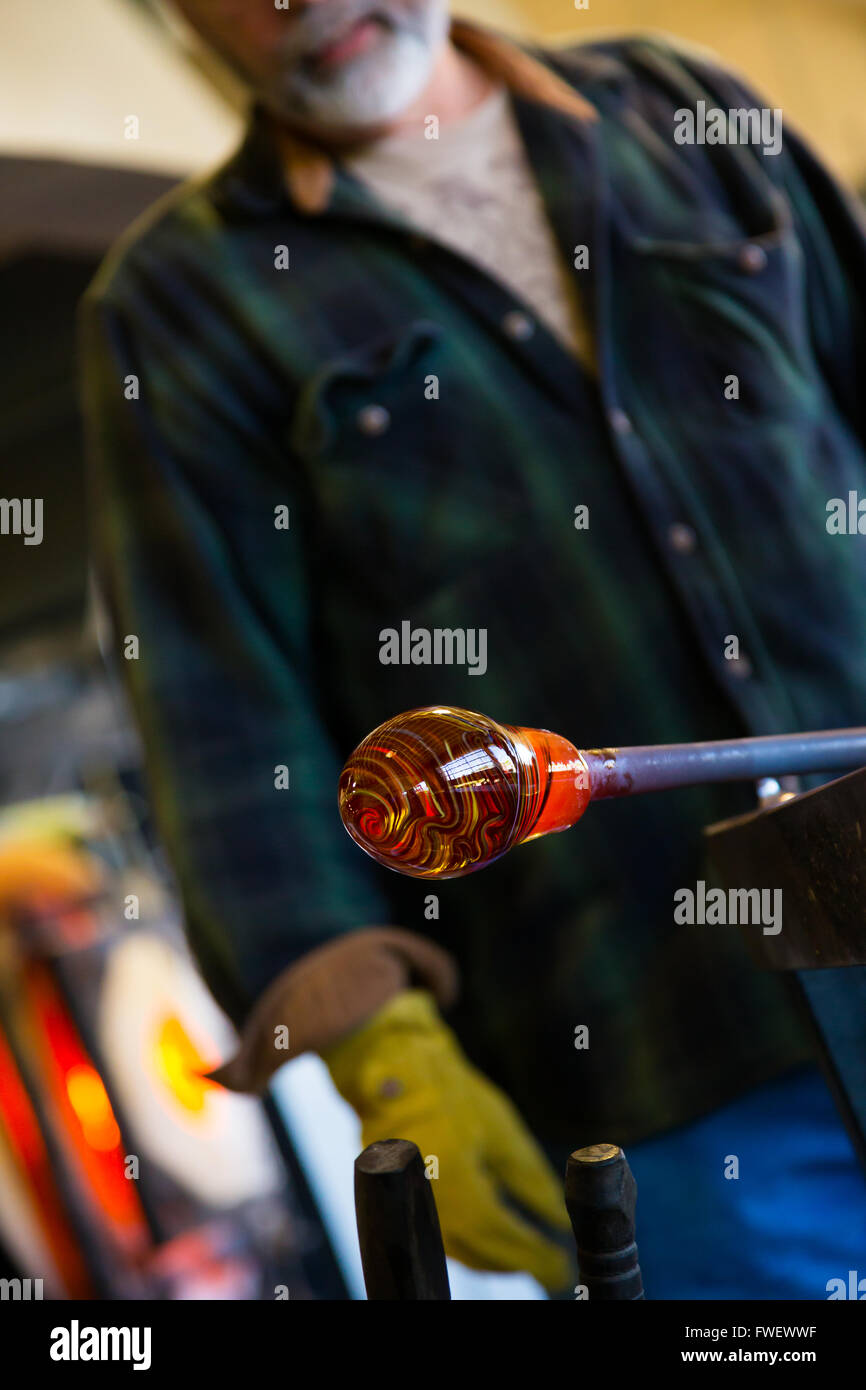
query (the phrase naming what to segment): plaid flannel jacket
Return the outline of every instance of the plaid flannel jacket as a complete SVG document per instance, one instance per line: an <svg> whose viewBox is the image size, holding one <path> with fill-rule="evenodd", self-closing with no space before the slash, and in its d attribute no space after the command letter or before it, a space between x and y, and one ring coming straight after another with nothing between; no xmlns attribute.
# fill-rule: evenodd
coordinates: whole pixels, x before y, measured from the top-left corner
<svg viewBox="0 0 866 1390"><path fill-rule="evenodd" d="M243 148L223 168L168 195L112 251L81 308L94 547L118 642L135 633L139 659L121 661L144 737L155 810L182 888L191 943L214 993L241 1026L265 991L287 1023L334 1005L318 983L281 997L279 984L380 923L402 928L405 974L436 975L406 942L435 943L459 962L463 990L451 1016L471 1057L511 1092L540 1136L575 1143L633 1138L686 1120L811 1054L775 979L750 967L736 927L675 925L672 893L704 876L700 826L753 805L753 788L694 789L598 806L574 831L519 849L482 874L437 885L404 879L370 863L346 837L335 807L339 767L358 740L387 716L426 703L458 703L507 722L554 728L585 747L698 739L862 723L866 693L866 537L827 532L827 500L865 492L864 234L845 195L789 130L777 157L747 145L677 144L677 109L757 107L760 101L705 56L642 37L535 56L463 24L453 36L504 78L563 256L586 244L590 269L574 271L598 355L595 381L498 281L406 224L318 150L297 146L256 109ZM380 632L409 620L415 628L486 628L487 670L380 663ZM589 1026L589 1048L574 1046L578 1026ZM276 790L274 769L285 766L290 787ZM579 505L589 507L589 528L574 526Z"/></svg>

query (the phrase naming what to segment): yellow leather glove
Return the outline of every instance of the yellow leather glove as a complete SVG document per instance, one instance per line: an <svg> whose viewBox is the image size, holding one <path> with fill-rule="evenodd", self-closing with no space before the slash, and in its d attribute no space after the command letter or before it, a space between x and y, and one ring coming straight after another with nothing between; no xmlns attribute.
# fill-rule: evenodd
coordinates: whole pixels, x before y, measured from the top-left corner
<svg viewBox="0 0 866 1390"><path fill-rule="evenodd" d="M446 1252L473 1269L528 1272L550 1291L560 1291L572 1282L574 1256L562 1187L512 1103L465 1058L452 1031L443 1023L430 993L410 989L393 997L365 1026L323 1053L336 1087L361 1117L363 1145L393 1137L416 1142L429 1171L437 1172L434 1191ZM509 1196L528 1215L524 1216L508 1204Z"/></svg>

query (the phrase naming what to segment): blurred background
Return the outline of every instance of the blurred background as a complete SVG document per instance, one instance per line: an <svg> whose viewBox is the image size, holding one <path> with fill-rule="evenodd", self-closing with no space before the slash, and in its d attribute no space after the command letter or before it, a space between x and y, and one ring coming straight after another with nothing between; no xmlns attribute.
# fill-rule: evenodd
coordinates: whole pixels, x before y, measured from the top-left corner
<svg viewBox="0 0 866 1390"><path fill-rule="evenodd" d="M160 0L80 0L7 2L0 9L0 492L2 498L41 497L52 528L40 546L6 535L0 548L0 1277L38 1275L52 1298L363 1298L352 1205L352 1162L360 1147L357 1122L312 1056L283 1067L266 1102L225 1093L199 1076L232 1049L232 1029L204 989L186 950L171 877L150 823L138 744L117 691L105 673L88 596L88 564L74 338L75 305L113 239L163 191L226 158L242 134L246 96ZM459 12L510 32L556 42L631 30L667 32L716 50L804 132L842 179L866 196L866 0L589 0L466 0ZM543 1297L529 1279L474 1276L451 1265L455 1298ZM125 139L125 117L139 117L139 138Z"/></svg>

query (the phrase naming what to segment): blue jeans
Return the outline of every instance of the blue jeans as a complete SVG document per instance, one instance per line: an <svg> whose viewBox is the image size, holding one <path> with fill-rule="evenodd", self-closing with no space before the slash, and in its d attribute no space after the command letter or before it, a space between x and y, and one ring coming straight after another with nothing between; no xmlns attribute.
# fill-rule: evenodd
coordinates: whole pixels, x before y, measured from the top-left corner
<svg viewBox="0 0 866 1390"><path fill-rule="evenodd" d="M827 1299L830 1279L866 1279L866 1180L820 1071L808 1066L749 1092L694 1124L642 1142L626 1150L638 1186L637 1237L646 1295L648 1299ZM724 1177L733 1167L729 1155L738 1159L739 1177Z"/></svg>

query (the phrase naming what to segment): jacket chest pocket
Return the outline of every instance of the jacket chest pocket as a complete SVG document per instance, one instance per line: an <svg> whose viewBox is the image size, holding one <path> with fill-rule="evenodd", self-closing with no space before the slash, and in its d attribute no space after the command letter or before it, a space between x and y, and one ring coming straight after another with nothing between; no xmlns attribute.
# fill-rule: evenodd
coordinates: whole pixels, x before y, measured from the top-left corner
<svg viewBox="0 0 866 1390"><path fill-rule="evenodd" d="M641 378L658 404L667 404L680 420L688 416L691 404L702 428L738 431L758 425L793 424L814 392L816 376L809 335L804 259L794 232L788 227L767 235L745 238L717 247L699 244L670 247L650 242L639 248L630 265L636 288L629 307L631 352L642 352ZM664 322L658 320L659 306L663 306Z"/></svg>
<svg viewBox="0 0 866 1390"><path fill-rule="evenodd" d="M519 498L482 447L472 409L472 397L438 324L419 319L398 332L372 340L327 362L302 387L290 433L291 448L305 469L315 504L315 543L320 559L349 574L361 555L371 557L363 582L372 595L418 599L447 584L509 544L509 533L519 516Z"/></svg>

